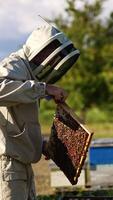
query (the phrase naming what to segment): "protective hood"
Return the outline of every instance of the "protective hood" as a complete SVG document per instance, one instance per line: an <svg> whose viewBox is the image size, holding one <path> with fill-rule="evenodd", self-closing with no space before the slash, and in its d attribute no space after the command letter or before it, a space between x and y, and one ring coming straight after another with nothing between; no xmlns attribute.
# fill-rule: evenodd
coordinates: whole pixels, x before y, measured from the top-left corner
<svg viewBox="0 0 113 200"><path fill-rule="evenodd" d="M76 49L73 45L71 41L65 36L63 32L61 32L56 28L55 27L48 24L39 27L35 30L31 34L23 47L24 48L24 52L28 59L32 71L38 81L43 81L47 83L54 83L60 79L72 66L76 61L79 56L79 50Z"/></svg>

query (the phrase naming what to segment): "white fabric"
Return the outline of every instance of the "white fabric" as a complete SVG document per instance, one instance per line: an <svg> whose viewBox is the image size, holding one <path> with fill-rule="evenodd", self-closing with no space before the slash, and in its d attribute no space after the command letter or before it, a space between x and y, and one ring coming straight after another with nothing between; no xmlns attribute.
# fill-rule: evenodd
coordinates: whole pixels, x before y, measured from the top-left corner
<svg viewBox="0 0 113 200"><path fill-rule="evenodd" d="M58 39L62 44L70 40L65 36L65 34L61 32L56 28L54 26L48 25L44 25L46 26L41 26L34 30L28 38L24 46L23 45L24 52L26 55L29 61L31 61L37 54L39 52L53 40L56 39Z"/></svg>

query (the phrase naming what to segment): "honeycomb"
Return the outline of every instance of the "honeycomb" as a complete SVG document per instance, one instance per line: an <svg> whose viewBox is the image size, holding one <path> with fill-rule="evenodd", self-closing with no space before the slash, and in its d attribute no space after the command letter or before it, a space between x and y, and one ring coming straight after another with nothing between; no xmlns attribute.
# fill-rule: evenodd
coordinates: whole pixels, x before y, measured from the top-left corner
<svg viewBox="0 0 113 200"><path fill-rule="evenodd" d="M64 173L71 183L72 185L76 184L85 160L90 143L93 133L90 133L80 122L75 116L73 111L70 112L70 108L65 104L66 105L60 104L62 105L58 105L55 116L53 121L53 125L51 129L51 133L48 144L47 150L50 157L56 164Z"/></svg>

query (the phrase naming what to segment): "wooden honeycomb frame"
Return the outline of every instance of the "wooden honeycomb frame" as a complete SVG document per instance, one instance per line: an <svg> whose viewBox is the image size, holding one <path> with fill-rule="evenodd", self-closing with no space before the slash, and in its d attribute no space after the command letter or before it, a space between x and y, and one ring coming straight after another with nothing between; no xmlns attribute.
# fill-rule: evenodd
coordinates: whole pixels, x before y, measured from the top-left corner
<svg viewBox="0 0 113 200"><path fill-rule="evenodd" d="M48 143L47 148L48 154L50 157L56 164L64 173L73 186L74 185L76 184L80 175L81 170L84 164L84 163L90 143L93 133L90 133L81 123L78 119L78 118L69 106L65 103L63 104L58 104L56 112L51 130L51 134Z"/></svg>

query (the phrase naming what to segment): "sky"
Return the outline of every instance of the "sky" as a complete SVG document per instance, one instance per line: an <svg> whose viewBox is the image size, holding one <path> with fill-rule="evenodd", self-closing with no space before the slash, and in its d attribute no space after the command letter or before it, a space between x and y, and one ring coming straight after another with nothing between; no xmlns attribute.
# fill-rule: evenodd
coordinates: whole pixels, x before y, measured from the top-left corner
<svg viewBox="0 0 113 200"><path fill-rule="evenodd" d="M5 0L7 1L0 0L0 59L4 58L12 52L15 51L21 47L25 42L28 36L32 31L35 28L43 21L38 15L40 15L45 18L50 18L50 19L54 18L59 15L59 14L64 13L64 8L66 8L66 0L55 0L57 1L49 0ZM113 10L112 6L113 4L113 0L108 0L104 3L103 12L103 16L106 18L108 14L111 10ZM78 0L78 8L82 5L83 1L84 0L80 0L79 2ZM88 0L91 1L93 0Z"/></svg>

